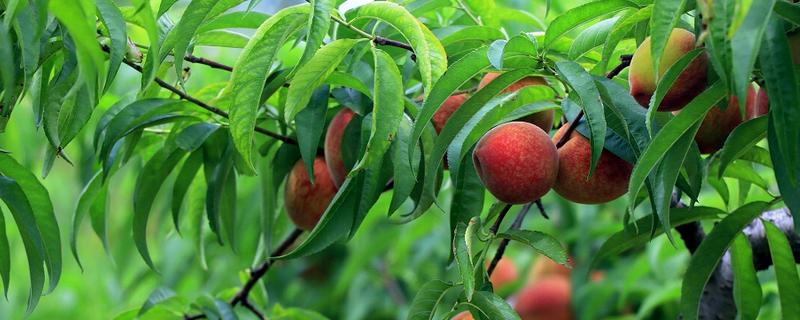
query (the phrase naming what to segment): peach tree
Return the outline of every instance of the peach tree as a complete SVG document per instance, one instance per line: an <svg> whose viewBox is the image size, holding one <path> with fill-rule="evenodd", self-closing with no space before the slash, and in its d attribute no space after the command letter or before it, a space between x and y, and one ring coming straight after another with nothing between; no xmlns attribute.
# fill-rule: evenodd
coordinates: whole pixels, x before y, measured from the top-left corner
<svg viewBox="0 0 800 320"><path fill-rule="evenodd" d="M190 302L165 291L156 292L136 314L160 307L176 318L290 317L315 320L316 315L270 307L263 294L264 277L279 262L311 256L354 237L368 215L385 215L395 224L413 223L424 215L447 215L450 241L438 244L448 249L457 280L433 280L417 288L407 312L409 319L448 319L467 311L476 319L530 319L543 316L502 299L489 280L510 242L518 242L557 263L567 265L570 254L557 234L523 228L523 219L534 219L533 206L546 218L544 195L585 206L624 201L617 230L592 252L593 260L571 265L585 278L592 268L663 237L692 254L681 284L678 314L685 318L756 319L761 308L762 286L756 273L774 265L782 315L788 319L800 315L800 283L795 262L800 256L800 143L799 43L800 5L784 0L611 0L580 2L555 14L548 11L557 3L539 0L535 15L509 3L484 0L370 1L313 0L286 7L269 16L254 9L259 0L124 1L106 0L0 0L0 130L7 133L31 125L47 145L41 168L26 167L12 152L0 152L0 196L6 208L0 218L0 278L7 293L11 280L11 260L22 255L10 249L6 228L15 223L27 259L30 291L27 307L32 312L43 293L57 290L64 262L62 235L68 235L74 261L82 263L76 245L86 218L107 247L106 220L115 210L109 187L123 167L135 167L135 187L124 203L133 207L129 228L135 249L154 273L159 269L149 249L157 228L199 234L207 230L217 243L235 248L242 241L259 248L237 287ZM88 139L91 171L72 213L58 211L42 182L56 165L73 162L71 142ZM193 72L207 67L225 73L226 80L195 89ZM235 48L235 63L227 64L202 56L215 48ZM253 202L237 198L243 181L256 181L261 191ZM712 188L731 211L709 204L703 188ZM16 109L32 110L34 122L17 124ZM258 237L244 239L239 229L243 223L257 226ZM173 226L152 223L152 217L169 215ZM133 72L138 81L121 84L121 75ZM168 206L158 206L158 194L169 196ZM382 196L389 197L388 205L375 206ZM294 227L279 227L287 216Z"/></svg>

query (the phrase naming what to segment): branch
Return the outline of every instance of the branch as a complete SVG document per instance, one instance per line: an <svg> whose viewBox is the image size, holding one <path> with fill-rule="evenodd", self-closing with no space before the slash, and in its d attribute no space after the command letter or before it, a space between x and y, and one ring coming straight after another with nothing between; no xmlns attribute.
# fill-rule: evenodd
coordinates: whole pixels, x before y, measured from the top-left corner
<svg viewBox="0 0 800 320"><path fill-rule="evenodd" d="M496 252L487 269L487 273L491 276L497 265L501 259L506 249L510 242L510 239L505 238L501 240L501 241ZM533 203L526 203L520 211L512 224L509 228L509 230L516 230L520 228L524 219L528 212L532 204ZM536 200L537 205L541 204L540 200ZM544 210L540 212L544 214Z"/></svg>
<svg viewBox="0 0 800 320"><path fill-rule="evenodd" d="M195 56L190 54L191 55L187 55L182 58L186 61L194 63L201 64L208 66L215 69L219 69L231 72L233 71L233 67L205 58Z"/></svg>
<svg viewBox="0 0 800 320"><path fill-rule="evenodd" d="M262 313L253 305L249 302L248 297L249 294L256 284L269 270L273 263L272 259L285 254L291 245L296 241L303 231L300 229L295 229L262 264L250 272L250 276L248 280L229 302L232 308L239 304L250 310L255 315L260 319L266 319L263 313ZM207 318L206 314L200 314L196 315L184 315L184 320L193 320Z"/></svg>
<svg viewBox="0 0 800 320"><path fill-rule="evenodd" d="M374 35L367 32L359 28L354 26L348 22L339 17L335 15L331 15L331 19L335 22L353 31L359 35L364 38L369 39L374 43L378 45L392 46L404 49L412 53L411 59L416 61L416 56L413 49L410 45L403 42L398 41L383 37Z"/></svg>
<svg viewBox="0 0 800 320"><path fill-rule="evenodd" d="M182 99L190 102L204 109L229 120L229 114L221 109L210 105L190 95L161 79L155 76L154 81L160 86L177 95ZM282 135L260 127L255 127L254 131L289 144L297 145L299 143L296 140L290 137ZM140 73L144 73L142 67L126 58L122 61L130 67ZM104 51L109 52L110 49L106 46L101 46Z"/></svg>
<svg viewBox="0 0 800 320"><path fill-rule="evenodd" d="M512 205L507 203L500 213L494 224L490 229L490 230L492 234L496 234L498 231L502 222L510 209Z"/></svg>
<svg viewBox="0 0 800 320"><path fill-rule="evenodd" d="M568 141L570 137L577 127L577 125L585 114L582 109L574 120L570 122L565 133L559 140L556 144L556 148L561 148ZM632 55L620 55L620 64L610 71L605 77L609 79L612 79L621 73L624 69L630 66Z"/></svg>
<svg viewBox="0 0 800 320"><path fill-rule="evenodd" d="M795 232L793 219L788 209L783 208L764 212L742 230L752 248L755 271L763 271L773 264L762 219L770 222L777 226L787 237L791 245L793 254L796 262L800 263L800 235ZM701 299L699 314L699 319L736 319L737 311L733 295L733 286L734 276L731 262L730 249L723 256L721 261L717 266L706 284ZM693 222L675 227L690 253L694 254L706 235L700 222ZM685 206L679 199L677 193L673 193L672 206L680 208Z"/></svg>

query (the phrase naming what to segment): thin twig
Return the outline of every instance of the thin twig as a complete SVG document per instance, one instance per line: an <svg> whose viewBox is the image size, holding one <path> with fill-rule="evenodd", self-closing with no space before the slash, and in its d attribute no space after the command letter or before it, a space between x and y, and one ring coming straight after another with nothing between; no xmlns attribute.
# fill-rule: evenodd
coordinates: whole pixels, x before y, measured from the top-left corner
<svg viewBox="0 0 800 320"><path fill-rule="evenodd" d="M192 96L161 79L155 76L154 81L160 86L177 95L182 99L190 102L208 111L227 119L229 118L229 114L221 109L210 105ZM298 143L295 139L282 135L260 127L255 127L255 132L256 132L281 141L285 143L297 145ZM143 68L137 64L127 59L123 59L124 63L133 69L143 74ZM106 45L101 47L107 52L110 50Z"/></svg>
<svg viewBox="0 0 800 320"><path fill-rule="evenodd" d="M331 19L335 22L353 31L362 37L370 40L374 43L378 45L391 46L401 48L411 52L412 54L411 59L416 61L416 56L413 49L409 44L402 42L379 36L371 34L357 27L335 15L331 15Z"/></svg>
<svg viewBox="0 0 800 320"><path fill-rule="evenodd" d="M265 316L249 302L248 295L261 278L268 272L273 263L273 259L286 253L290 247L299 237L304 232L300 229L295 229L292 232L264 262L255 269L250 272L250 276L248 280L229 302L230 306L234 308L237 304L241 304L252 312L260 319L265 319ZM206 318L206 315L202 314L196 315L184 315L184 320L192 320Z"/></svg>
<svg viewBox="0 0 800 320"><path fill-rule="evenodd" d="M224 64L205 58L195 56L191 54L184 56L184 60L194 63L201 64L208 66L215 69L219 69L231 72L233 71L233 67Z"/></svg>
<svg viewBox="0 0 800 320"><path fill-rule="evenodd" d="M506 204L506 205L502 210L499 215L494 224L490 229L490 230L492 234L496 234L498 231L502 222L510 209L512 205L510 204Z"/></svg>
<svg viewBox="0 0 800 320"><path fill-rule="evenodd" d="M566 132L564 133L556 144L556 148L561 148L568 141L570 137L577 127L577 125L584 116L583 110L581 110L573 121L569 123ZM615 77L631 64L632 55L621 55L620 58L621 63L609 72L606 76L606 78L611 79Z"/></svg>
<svg viewBox="0 0 800 320"><path fill-rule="evenodd" d="M544 218L549 220L549 217L545 210L543 205L541 201L541 199L537 200L536 199L535 204L536 204L538 209Z"/></svg>
<svg viewBox="0 0 800 320"><path fill-rule="evenodd" d="M501 241L496 252L487 269L488 275L491 275L504 254L505 251L510 242L510 239L505 238L501 240ZM520 228L532 204L533 203L526 203L523 207L518 214L512 224L509 228L509 230L516 230ZM539 200L536 201L539 202ZM541 212L544 213L544 211Z"/></svg>
<svg viewBox="0 0 800 320"><path fill-rule="evenodd" d="M279 256L283 255L302 233L302 229L295 229L280 245L270 256L267 260L262 263L259 267L250 272L250 277L248 280L230 302L233 307L247 299L247 297L257 282L259 280L265 275L272 265L272 259Z"/></svg>

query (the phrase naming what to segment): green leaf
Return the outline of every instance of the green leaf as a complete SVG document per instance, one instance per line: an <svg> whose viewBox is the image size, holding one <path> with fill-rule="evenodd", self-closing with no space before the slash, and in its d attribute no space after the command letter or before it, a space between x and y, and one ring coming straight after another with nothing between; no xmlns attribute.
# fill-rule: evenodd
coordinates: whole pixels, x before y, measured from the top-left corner
<svg viewBox="0 0 800 320"><path fill-rule="evenodd" d="M309 5L299 5L282 10L263 23L257 30L240 55L235 65L230 83L225 92L230 95L230 129L237 152L241 154L246 166L244 174L254 174L255 170L252 163L252 143L262 92L274 59L278 51L288 39L292 35L302 27L309 10Z"/></svg>
<svg viewBox="0 0 800 320"><path fill-rule="evenodd" d="M159 29L149 1L147 0L132 0L135 7L134 14L139 23L146 31L149 42L149 46L146 57L144 61L141 86L144 90L154 79L159 69L160 61L160 46L161 42ZM96 43L94 46L97 47Z"/></svg>
<svg viewBox="0 0 800 320"><path fill-rule="evenodd" d="M182 129L180 133L175 138L175 144L180 148L188 152L191 152L196 150L213 134L220 128L220 125L206 122L195 123Z"/></svg>
<svg viewBox="0 0 800 320"><path fill-rule="evenodd" d="M408 116L404 116L399 125L397 133L397 138L393 140L390 152L392 155L392 163L394 167L392 199L388 211L389 215L395 212L411 194L416 181L410 173L416 171L420 161L420 157L419 150L409 150L406 142L410 138L412 123ZM411 156L412 162L407 161Z"/></svg>
<svg viewBox="0 0 800 320"><path fill-rule="evenodd" d="M694 254L693 254L683 280L680 310L683 317L687 319L696 319L698 315L698 310L701 296L706 284L717 265L728 248L743 228L760 214L769 204L762 202L753 202L737 209L715 225L714 229L705 237Z"/></svg>
<svg viewBox="0 0 800 320"><path fill-rule="evenodd" d="M70 246L73 256L81 269L83 271L83 267L79 257L77 245L77 239L80 232L80 226L86 213L89 212L90 208L99 195L106 187L101 177L101 171L98 171L88 182L81 192L73 215L72 224L72 230L70 238ZM101 236L101 240L104 244L104 245L108 243L107 238Z"/></svg>
<svg viewBox="0 0 800 320"><path fill-rule="evenodd" d="M15 88L17 80L16 79L16 63L14 47L11 41L10 31L7 26L0 26L0 59L6 62L0 64L0 80L2 80L3 93L3 104L9 106L14 106L16 103ZM10 117L10 112L11 108L3 108L4 119Z"/></svg>
<svg viewBox="0 0 800 320"><path fill-rule="evenodd" d="M186 155L186 151L172 146L164 146L146 163L137 180L133 195L134 212L133 229L134 241L139 252L151 269L156 269L151 259L147 245L147 224L153 202L166 177L170 174L180 160Z"/></svg>
<svg viewBox="0 0 800 320"><path fill-rule="evenodd" d="M93 7L88 8L84 5L78 0L66 0L62 1L49 1L49 12L53 14L69 32L70 35L75 44L77 53L77 57L80 70L80 76L89 93L89 100L92 105L97 101L98 97L99 74L105 73L105 66L103 54L97 42L95 22ZM87 12L88 9L93 9Z"/></svg>
<svg viewBox="0 0 800 320"><path fill-rule="evenodd" d="M195 42L195 46L207 46L211 47L234 48L241 49L247 46L247 43L252 39L244 35L236 32L220 30L222 31L211 31L203 33L197 35Z"/></svg>
<svg viewBox="0 0 800 320"><path fill-rule="evenodd" d="M319 146L319 142L322 136L325 125L326 112L328 108L328 100L330 89L328 86L322 86L314 91L307 107L301 111L295 119L297 138L301 155L310 180L313 184L315 178L313 170L313 164L316 157Z"/></svg>
<svg viewBox="0 0 800 320"><path fill-rule="evenodd" d="M176 229L180 234L180 225L179 221L181 209L183 201L199 170L203 163L203 155L202 151L193 151L184 162L178 174L173 187L172 194L172 201L171 203L173 223ZM191 150L187 150L188 153Z"/></svg>
<svg viewBox="0 0 800 320"><path fill-rule="evenodd" d="M140 316L145 314L149 310L155 306L159 304L176 296L175 292L167 288L159 287L151 293L147 299L139 309L138 314Z"/></svg>
<svg viewBox="0 0 800 320"><path fill-rule="evenodd" d="M539 253L560 264L567 264L567 257L566 250L557 239L552 236L542 232L526 230L510 230L498 234L497 237L517 241L530 247Z"/></svg>
<svg viewBox="0 0 800 320"><path fill-rule="evenodd" d="M472 163L471 157L467 157L462 160L463 170L460 170L457 177L451 175L454 185L454 189L449 211L450 223L450 230L455 230L456 226L462 223L467 224L474 217L479 217L484 206L485 189Z"/></svg>
<svg viewBox="0 0 800 320"><path fill-rule="evenodd" d="M452 243L453 252L458 268L461 280L463 284L467 301L471 301L475 292L475 278L473 275L474 262L472 260L472 253L469 245L472 235L467 233L467 224L461 223L456 226Z"/></svg>
<svg viewBox="0 0 800 320"><path fill-rule="evenodd" d="M442 76L436 83L427 96L420 111L415 120L409 145L409 150L415 150L423 131L429 124L434 114L438 109L450 95L463 85L489 67L490 64L488 60L486 47L482 47L470 53L461 59L455 62Z"/></svg>
<svg viewBox="0 0 800 320"><path fill-rule="evenodd" d="M467 26L448 35L441 40L441 44L446 48L455 43L467 41L480 43L480 45L497 40L505 38L505 35L496 28L481 26Z"/></svg>
<svg viewBox="0 0 800 320"><path fill-rule="evenodd" d="M685 54L668 69L660 78L655 91L649 103L649 107L647 108L646 127L652 137L654 130L653 120L657 114L658 108L654 106L660 106L663 100L685 69L697 58L705 54L703 48L697 48Z"/></svg>
<svg viewBox="0 0 800 320"><path fill-rule="evenodd" d="M323 43L323 41L328 32L331 22L331 14L334 10L335 0L310 0L311 6L313 8L312 12L309 16L308 23L308 31L306 37L306 45L302 56L298 65L302 65L310 59L320 47Z"/></svg>
<svg viewBox="0 0 800 320"><path fill-rule="evenodd" d="M177 78L183 83L183 57L185 56L190 43L201 24L209 19L213 9L217 3L221 3L220 1L212 0L192 0L188 5L182 15L179 22L170 31L165 40L161 49L162 60L170 50L174 50L174 65Z"/></svg>
<svg viewBox="0 0 800 320"><path fill-rule="evenodd" d="M800 316L800 305L796 302L800 300L800 279L798 276L797 268L792 249L786 235L777 227L770 222L762 220L765 229L770 251L775 270L775 275L777 279L781 306L781 313L784 319L798 319Z"/></svg>
<svg viewBox="0 0 800 320"><path fill-rule="evenodd" d="M119 69L127 50L127 32L126 23L122 14L116 4L111 0L99 0L95 2L100 17L108 30L111 43L110 47L108 71L105 82L104 92L109 89Z"/></svg>
<svg viewBox="0 0 800 320"><path fill-rule="evenodd" d="M787 21L792 23L795 25L800 25L800 8L797 4L783 1L776 1L774 8L774 13L781 17Z"/></svg>
<svg viewBox="0 0 800 320"><path fill-rule="evenodd" d="M777 184L784 202L791 211L796 229L800 231L800 185L792 185L789 175L790 168L788 168L789 165L784 162L784 158L780 152L776 152L777 148L777 133L775 129L774 122L770 121L768 128L768 139L770 151L765 153L771 160L774 165L774 171ZM795 170L800 170L800 163L795 163ZM759 158L765 157L762 152L762 156L753 156Z"/></svg>
<svg viewBox="0 0 800 320"><path fill-rule="evenodd" d="M762 45L762 39L766 32L776 33L777 24L783 25L777 18L771 17L772 9L777 0L765 0L763 1L753 1L750 6L744 21L734 34L731 40L732 52L732 75L734 87L733 88L742 106L745 104L748 90L750 83L750 78L754 65L759 54L759 48L763 51L773 49L768 47L774 46L774 42L768 40ZM775 104L771 94L770 104L772 109ZM781 64L781 67L785 69L786 64ZM781 34L785 33L781 27ZM781 37L785 40L785 34ZM769 23L774 26L768 27ZM770 53L762 53L765 55ZM783 79L788 81L788 78Z"/></svg>
<svg viewBox="0 0 800 320"><path fill-rule="evenodd" d="M653 6L649 5L632 14L626 15L617 21L607 37L607 39L602 51L602 57L600 63L594 68L599 69L600 73L605 73L609 62L617 46L622 40L631 35L631 32L635 25L650 18L652 14Z"/></svg>
<svg viewBox="0 0 800 320"><path fill-rule="evenodd" d="M739 233L735 238L730 250L731 254L731 263L734 275L733 292L737 310L742 320L756 320L761 307L762 297L762 291L756 273L753 262L753 255L751 247L744 234Z"/></svg>
<svg viewBox="0 0 800 320"><path fill-rule="evenodd" d="M306 64L299 68L294 77L290 82L286 100L284 121L290 122L299 112L305 108L311 97L312 91L308 88L317 88L330 76L339 65L354 46L364 40L362 39L338 39L322 47L316 53Z"/></svg>
<svg viewBox="0 0 800 320"><path fill-rule="evenodd" d="M581 25L604 15L617 12L629 8L637 8L636 4L630 1L624 0L604 0L591 2L585 4L571 9L565 12L554 19L546 30L544 44L545 48L550 48L556 40L568 32Z"/></svg>
<svg viewBox="0 0 800 320"><path fill-rule="evenodd" d="M655 176L652 180L653 185L651 193L653 206L658 217L670 242L674 245L674 241L671 233L670 210L673 191L685 159L694 142L694 138L701 124L696 123L687 131L675 141L674 145L666 152L657 169Z"/></svg>
<svg viewBox="0 0 800 320"><path fill-rule="evenodd" d="M660 225L659 220L652 213L632 223L627 224L622 230L614 234L605 241L600 248L594 258L591 265L595 266L603 260L613 257L633 248L642 246L646 244L653 238L661 234L664 230ZM726 213L718 208L702 207L695 207L693 208L672 208L670 223L672 228L673 227L700 220L713 219L724 215ZM638 228L634 226L653 226L652 231L647 228Z"/></svg>
<svg viewBox="0 0 800 320"><path fill-rule="evenodd" d="M439 304L441 303L449 289L453 288L452 284L437 280L433 280L422 286L411 303L407 319L410 320L428 320L432 319Z"/></svg>
<svg viewBox="0 0 800 320"><path fill-rule="evenodd" d="M620 19L626 18L630 14L627 14L621 17L613 17L599 22L583 30L575 39L570 47L569 56L571 60L576 60L584 54L605 43L611 30Z"/></svg>
<svg viewBox="0 0 800 320"><path fill-rule="evenodd" d="M668 122L663 127L648 145L635 165L631 176L628 194L631 212L636 202L636 198L644 183L647 178L667 152L671 149L678 139L682 136L710 110L714 106L725 96L726 92L724 86L720 83L715 83L683 108L680 113Z"/></svg>
<svg viewBox="0 0 800 320"><path fill-rule="evenodd" d="M662 74L659 69L662 56L673 30L687 6L687 0L661 0L653 2L653 9L650 21L651 52L654 74Z"/></svg>
<svg viewBox="0 0 800 320"><path fill-rule="evenodd" d="M5 222L5 218L3 215L2 210L0 210L0 277L2 278L4 291L4 296L8 299L8 293L10 278L10 267L11 257L9 244L7 232Z"/></svg>
<svg viewBox="0 0 800 320"><path fill-rule="evenodd" d="M371 2L358 8L356 20L366 18L380 20L396 29L408 42L413 49L416 57L425 93L430 92L433 85L447 69L446 53L442 45L430 31L410 13L404 8L397 4L389 2Z"/></svg>
<svg viewBox="0 0 800 320"><path fill-rule="evenodd" d="M38 303L43 291L44 281L43 259L45 255L42 236L37 226L36 219L30 204L23 190L17 182L10 178L5 176L0 176L0 198L4 201L11 212L15 220L24 245L28 261L31 290L28 297L28 312L32 311Z"/></svg>
<svg viewBox="0 0 800 320"><path fill-rule="evenodd" d="M209 31L225 29L256 29L270 17L270 15L258 12L248 11L237 11L235 12L225 13L205 22L198 28L197 33L201 34Z"/></svg>
<svg viewBox="0 0 800 320"><path fill-rule="evenodd" d="M727 87L731 88L731 76L732 64L731 60L732 52L730 37L728 35L732 27L733 19L733 15L735 14L737 1L733 0L722 0L714 3L709 9L710 15L714 17L708 23L708 36L705 42L707 50L711 58L710 62L720 79Z"/></svg>
<svg viewBox="0 0 800 320"><path fill-rule="evenodd" d="M579 64L569 61L561 61L556 63L556 69L561 77L574 89L580 100L580 106L584 110L584 114L590 130L591 160L589 173L587 179L593 175L598 160L603 150L607 126L606 125L603 103L599 92L591 75L582 68Z"/></svg>
<svg viewBox="0 0 800 320"><path fill-rule="evenodd" d="M388 150L392 141L395 137L404 112L403 91L403 82L398 68L391 56L379 49L372 47L375 68L374 77L374 99L370 135L363 158L351 171L349 175L353 175L364 168L370 166L370 163L380 160Z"/></svg>
<svg viewBox="0 0 800 320"><path fill-rule="evenodd" d="M765 37L761 47L759 60L770 101L770 124L776 132L776 144L770 143L771 152L781 155L786 166L787 177L792 186L800 187L800 182L798 178L800 163L800 129L796 124L800 116L800 111L797 107L800 103L800 97L797 90L795 69L786 67L793 65L792 52L785 34L783 22L773 16L765 31ZM795 222L800 224L800 219Z"/></svg>
<svg viewBox="0 0 800 320"><path fill-rule="evenodd" d="M120 139L137 130L154 125L188 118L180 114L191 110L188 104L182 101L166 99L145 99L139 100L127 105L123 105L121 110L115 111L104 130L103 140L100 148L99 157L105 164L110 165L109 157L112 149ZM104 176L108 176L107 172Z"/></svg>
<svg viewBox="0 0 800 320"><path fill-rule="evenodd" d="M476 291L472 301L474 305L483 316L488 319L499 319L516 320L520 319L519 315L515 312L507 302L495 294L484 291Z"/></svg>
<svg viewBox="0 0 800 320"><path fill-rule="evenodd" d="M48 190L39 181L28 169L19 163L7 153L0 153L0 173L16 182L22 190L29 203L36 221L36 226L41 234L42 243L44 250L44 260L48 269L49 287L48 293L54 290L59 281L62 269L61 242L61 235L60 231Z"/></svg>
<svg viewBox="0 0 800 320"><path fill-rule="evenodd" d="M765 116L753 119L745 122L736 127L727 138L723 148L720 153L720 157L719 176L721 177L728 165L734 160L739 158L759 142L766 137L769 117Z"/></svg>

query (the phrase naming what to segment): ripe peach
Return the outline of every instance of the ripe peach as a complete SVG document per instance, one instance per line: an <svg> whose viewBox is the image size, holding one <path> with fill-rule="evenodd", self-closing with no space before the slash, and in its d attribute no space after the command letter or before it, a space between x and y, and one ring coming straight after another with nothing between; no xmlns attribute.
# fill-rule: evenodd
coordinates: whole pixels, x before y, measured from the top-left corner
<svg viewBox="0 0 800 320"><path fill-rule="evenodd" d="M721 149L733 129L743 122L739 107L738 98L735 96L730 96L727 107L724 111L718 106L712 107L706 115L694 139L698 145L699 149L702 154L709 154ZM751 86L748 90L746 105L749 112L756 113L756 92Z"/></svg>
<svg viewBox="0 0 800 320"><path fill-rule="evenodd" d="M490 277L490 281L494 289L496 290L508 284L512 283L518 279L518 272L516 266L512 260L508 258L503 257L499 261ZM487 268L491 262L487 260L486 264Z"/></svg>
<svg viewBox="0 0 800 320"><path fill-rule="evenodd" d="M558 263L544 256L540 256L535 262L528 273L528 282L534 282L543 279L556 276L560 277L569 278L571 275L572 270L566 266ZM571 266L574 266L573 258L569 258L567 263Z"/></svg>
<svg viewBox="0 0 800 320"><path fill-rule="evenodd" d="M529 115L518 120L531 123L540 127L546 132L548 132L552 129L554 118L554 110L546 110ZM548 85L544 78L537 76L530 76L522 79L511 85L502 91L501 93L508 93L516 91L528 86L543 85ZM477 89L481 89L500 75L500 72L488 72L481 80Z"/></svg>
<svg viewBox="0 0 800 320"><path fill-rule="evenodd" d="M354 115L353 111L347 108L342 108L334 117L328 127L325 138L324 147L325 159L332 178L337 187L341 186L345 179L348 171L345 167L341 152L341 147L342 139L345 130Z"/></svg>
<svg viewBox="0 0 800 320"><path fill-rule="evenodd" d="M765 88L761 87L758 91L756 98L755 103L751 105L746 105L746 111L747 115L745 119L750 120L760 116L768 113L769 109L769 99Z"/></svg>
<svg viewBox="0 0 800 320"><path fill-rule="evenodd" d="M467 94L459 94L448 97L445 101L440 107L433 115L432 122L437 134L443 129L451 115L467 100L468 96Z"/></svg>
<svg viewBox="0 0 800 320"><path fill-rule="evenodd" d="M465 311L458 314L450 320L474 320L470 312L466 311Z"/></svg>
<svg viewBox="0 0 800 320"><path fill-rule="evenodd" d="M498 200L511 204L519 204L526 203L539 199L551 189L555 181L558 170L558 155L554 144L550 141L549 137L541 128L526 122L510 122L496 127L487 132L477 144L473 153L473 161L477 172L481 180L486 187Z"/></svg>
<svg viewBox="0 0 800 320"><path fill-rule="evenodd" d="M695 47L695 38L694 34L684 29L676 28L671 33L659 64L658 76L654 71L651 53L651 41L648 37L636 50L631 61L629 76L630 93L641 105L647 107L660 79L672 65L676 63L679 59ZM705 89L707 82L707 71L708 59L705 53L701 53L681 74L669 90L658 108L659 111L672 111L681 109Z"/></svg>
<svg viewBox="0 0 800 320"><path fill-rule="evenodd" d="M297 227L304 230L309 230L313 229L337 192L337 188L334 184L324 160L321 156L317 156L314 161L314 173L315 183L312 184L304 164L302 160L298 160L290 172L285 185L284 200L287 213Z"/></svg>
<svg viewBox="0 0 800 320"><path fill-rule="evenodd" d="M569 279L564 277L554 276L537 281L522 289L517 297L517 301L514 308L519 314L522 320L568 320L573 318L571 307L571 285Z"/></svg>
<svg viewBox="0 0 800 320"><path fill-rule="evenodd" d="M564 198L574 202L586 204L596 204L608 202L621 196L627 192L628 184L632 170L632 165L607 150L603 150L597 163L596 168L591 178L587 179L591 162L591 149L589 140L574 130L567 142L558 150L559 160L559 168L558 177L554 186L555 191ZM553 141L559 141L569 126L565 124L554 136Z"/></svg>

